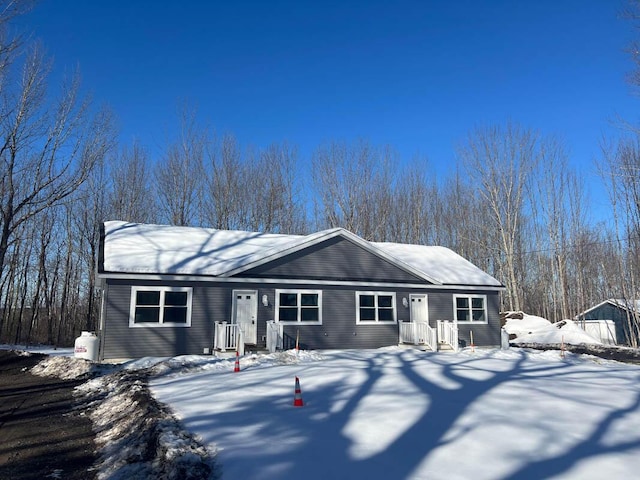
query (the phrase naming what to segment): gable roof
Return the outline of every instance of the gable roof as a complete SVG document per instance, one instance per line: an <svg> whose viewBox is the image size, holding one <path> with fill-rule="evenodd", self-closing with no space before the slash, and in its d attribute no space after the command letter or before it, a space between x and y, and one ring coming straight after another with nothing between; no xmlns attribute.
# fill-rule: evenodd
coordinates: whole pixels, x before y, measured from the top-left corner
<svg viewBox="0 0 640 480"><path fill-rule="evenodd" d="M157 274L229 277L337 236L347 239L373 254L433 284L448 285L465 285L502 287L501 283L468 261L447 248L391 243L379 243L369 242L346 230L339 228L325 230L308 235L289 235L161 225L140 224L117 221L104 222L101 260L98 273Z"/></svg>
<svg viewBox="0 0 640 480"><path fill-rule="evenodd" d="M576 314L576 318L581 317L594 310L606 304L609 304L620 309L627 310L633 313L640 313L640 300L630 300L620 299L610 298L612 299L607 299L577 315Z"/></svg>

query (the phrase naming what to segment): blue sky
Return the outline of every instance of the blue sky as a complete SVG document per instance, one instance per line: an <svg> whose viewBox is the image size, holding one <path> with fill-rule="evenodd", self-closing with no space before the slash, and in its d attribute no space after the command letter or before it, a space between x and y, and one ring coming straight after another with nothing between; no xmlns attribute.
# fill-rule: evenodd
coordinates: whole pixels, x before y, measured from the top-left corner
<svg viewBox="0 0 640 480"><path fill-rule="evenodd" d="M601 138L618 132L612 123L618 115L636 122L637 101L625 79L633 65L624 50L633 36L632 26L619 15L625 3L617 0L369 1L364 2L246 1L87 1L42 0L20 23L43 41L59 72L80 66L84 87L91 91L96 101L107 103L117 113L122 141L140 140L154 154L175 134L178 104L185 101L198 108L200 121L220 132L232 132L243 145L262 147L274 142L288 141L299 146L303 162L322 142L364 138L377 145L390 144L407 160L416 155L426 157L434 170L445 173L455 161L455 148L474 127L511 121L563 137L574 163L589 172Z"/></svg>

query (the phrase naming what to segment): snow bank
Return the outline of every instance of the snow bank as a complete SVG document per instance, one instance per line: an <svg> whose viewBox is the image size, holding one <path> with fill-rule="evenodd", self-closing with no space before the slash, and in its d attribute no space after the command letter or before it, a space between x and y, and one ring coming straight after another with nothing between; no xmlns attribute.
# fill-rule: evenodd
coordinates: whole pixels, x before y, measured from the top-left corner
<svg viewBox="0 0 640 480"><path fill-rule="evenodd" d="M202 480L216 478L215 452L202 444L191 434L185 430L168 408L154 399L148 388L148 377L152 371L145 366L164 363L172 364L171 359L147 359L120 365L104 365L77 358L60 356L45 358L30 370L33 374L69 379L91 376L97 377L76 387L76 392L93 423L98 448L97 479L122 480L149 478ZM173 364L184 366L198 364L194 357L187 360L176 360Z"/></svg>
<svg viewBox="0 0 640 480"><path fill-rule="evenodd" d="M147 386L147 373L143 371L122 371L95 379L78 387L78 391L90 401L90 416L96 432L96 443L99 447L98 480L109 479L151 478L204 480L214 477L215 455L212 451L198 442L194 436L184 430L169 410L152 397Z"/></svg>
<svg viewBox="0 0 640 480"><path fill-rule="evenodd" d="M548 320L537 316L525 314L521 312L508 312L506 316L507 320L504 327L507 332L511 335L515 335L518 337L532 333L549 327L552 324Z"/></svg>
<svg viewBox="0 0 640 480"><path fill-rule="evenodd" d="M508 334L517 337L510 339L510 343L519 344L559 344L563 343L576 345L585 344L602 344L599 340L588 334L572 320L565 320L555 323L551 323L547 319L537 316L526 314L522 312L507 312L505 315L506 321L504 327Z"/></svg>
<svg viewBox="0 0 640 480"><path fill-rule="evenodd" d="M542 327L528 334L519 336L509 342L519 344L561 344L561 343L574 345L587 344L601 344L601 342L588 334L574 322L570 320L565 320L552 324Z"/></svg>
<svg viewBox="0 0 640 480"><path fill-rule="evenodd" d="M32 368L31 372L36 375L46 377L55 377L63 379L72 379L93 373L97 371L97 366L88 360L72 358L64 356L57 356L55 357L47 357Z"/></svg>
<svg viewBox="0 0 640 480"><path fill-rule="evenodd" d="M182 374L212 371L226 372L234 370L235 364L235 357L222 358L209 356L191 355L183 355L170 358L147 357L131 361L123 365L124 370L135 370L142 368L148 368L152 376L158 376L179 371ZM239 360L241 369L265 367L277 365L293 365L321 361L325 358L321 353L314 351L293 350L281 351L268 354L251 354L240 356Z"/></svg>

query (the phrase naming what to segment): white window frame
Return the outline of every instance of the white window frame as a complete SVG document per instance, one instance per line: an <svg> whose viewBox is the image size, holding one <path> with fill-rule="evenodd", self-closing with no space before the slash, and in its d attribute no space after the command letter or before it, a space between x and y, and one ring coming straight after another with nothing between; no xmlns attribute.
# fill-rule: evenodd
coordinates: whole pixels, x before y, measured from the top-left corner
<svg viewBox="0 0 640 480"><path fill-rule="evenodd" d="M291 289L275 289L275 321L284 325L322 325L322 290ZM280 321L279 317L280 309L280 293L293 294L297 294L297 321ZM302 321L301 318L302 313L301 296L304 294L318 294L318 321Z"/></svg>
<svg viewBox="0 0 640 480"><path fill-rule="evenodd" d="M129 328L168 328L166 327L176 328L191 327L191 321L192 305L193 287L150 286L131 286L131 292L129 322ZM135 323L135 313L137 305L136 300L138 291L160 291L159 305L160 311L158 323L153 322ZM164 322L165 292L186 292L187 296L186 309L186 323Z"/></svg>
<svg viewBox="0 0 640 480"><path fill-rule="evenodd" d="M383 325L388 325L397 324L397 309L396 294L395 292L375 291L356 291L355 294L356 320L356 324ZM375 320L360 320L360 296L364 296L362 295L374 296ZM392 303L393 321L380 321L378 313L379 313L378 298L380 296L392 296Z"/></svg>
<svg viewBox="0 0 640 480"><path fill-rule="evenodd" d="M467 294L453 294L453 317L457 323L466 324L488 324L487 299L487 295ZM457 318L458 317L457 298L467 298L469 301L469 311L471 320L466 321L462 321ZM484 321L473 321L473 315L472 300L475 298L481 298L483 301Z"/></svg>

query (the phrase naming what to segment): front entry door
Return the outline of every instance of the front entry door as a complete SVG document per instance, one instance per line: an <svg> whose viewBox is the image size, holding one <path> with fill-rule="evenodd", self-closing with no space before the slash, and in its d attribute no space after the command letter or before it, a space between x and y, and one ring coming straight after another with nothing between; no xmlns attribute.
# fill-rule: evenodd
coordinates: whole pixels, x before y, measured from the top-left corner
<svg viewBox="0 0 640 480"><path fill-rule="evenodd" d="M257 291L233 290L234 301L233 308L233 322L239 325L244 334L244 343L255 345L257 342Z"/></svg>
<svg viewBox="0 0 640 480"><path fill-rule="evenodd" d="M428 316L427 295L421 294L411 294L410 297L411 306L410 307L410 314L412 322L419 322L428 323Z"/></svg>

